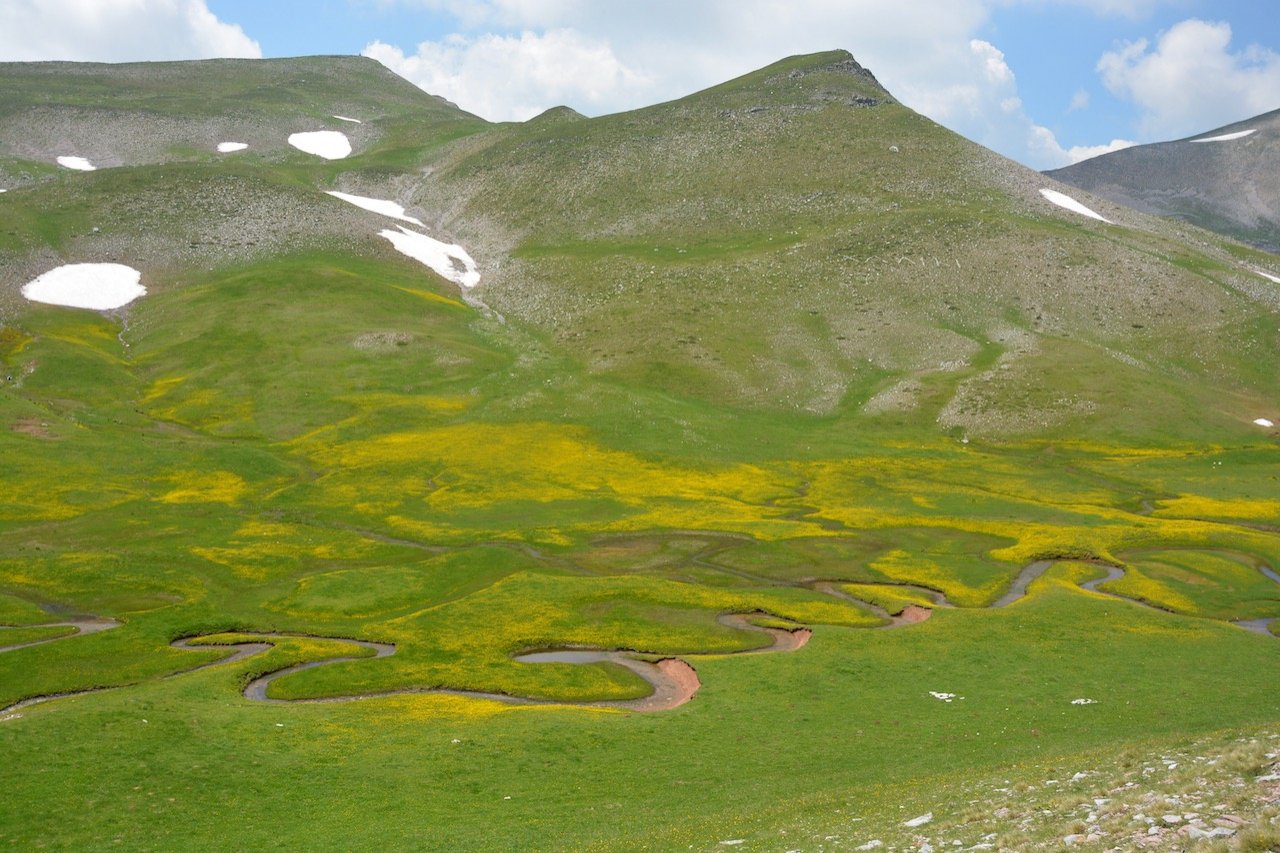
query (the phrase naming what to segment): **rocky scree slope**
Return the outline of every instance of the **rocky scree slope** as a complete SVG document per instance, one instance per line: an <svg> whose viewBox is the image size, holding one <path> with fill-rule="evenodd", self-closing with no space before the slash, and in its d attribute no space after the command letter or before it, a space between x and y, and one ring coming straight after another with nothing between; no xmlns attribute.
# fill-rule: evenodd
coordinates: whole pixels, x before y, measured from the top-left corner
<svg viewBox="0 0 1280 853"><path fill-rule="evenodd" d="M1181 219L1273 253L1280 253L1280 109L1185 139L1132 147L1096 157L1046 174L1059 181L1147 213Z"/></svg>

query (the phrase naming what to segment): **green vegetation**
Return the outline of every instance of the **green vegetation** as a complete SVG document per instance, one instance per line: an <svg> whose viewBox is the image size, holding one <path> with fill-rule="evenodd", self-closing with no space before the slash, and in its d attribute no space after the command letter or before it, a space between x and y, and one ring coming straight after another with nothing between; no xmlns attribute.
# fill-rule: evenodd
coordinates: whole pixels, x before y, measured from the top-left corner
<svg viewBox="0 0 1280 853"><path fill-rule="evenodd" d="M1144 552L1127 555L1135 567L1122 579L1108 584L1106 588L1172 611L1221 619L1246 619L1280 617L1280 584L1259 572L1255 561L1241 555L1188 550Z"/></svg>
<svg viewBox="0 0 1280 853"><path fill-rule="evenodd" d="M1103 227L1042 207L1027 175L906 110L838 53L791 60L678 102L597 120L554 115L522 125L487 126L355 60L219 64L197 89L180 82L205 67L123 68L118 97L99 77L39 71L51 103L106 98L126 118L150 108L198 135L211 110L272 120L358 113L370 121L351 160L316 164L296 152L265 150L233 162L181 147L87 175L49 174L0 201L0 263L31 278L54 256L80 261L109 246L142 269L149 295L115 313L27 304L7 278L0 294L0 646L54 640L0 654L0 709L29 698L92 690L0 713L0 746L8 765L0 838L11 845L349 848L378 843L454 849L708 849L727 839L846 834L849 815L887 826L929 810L963 823L967 786L1106 754L1271 727L1280 719L1280 643L1228 623L1280 615L1280 586L1260 569L1280 566L1280 446L1250 420L1273 411L1277 312L1229 286L1235 249L1188 247L1157 223ZM375 236L390 221L321 195L336 186L399 199L476 254L484 280L464 296ZM649 685L619 665L521 664L520 652L565 648L622 649L689 660L703 686L690 704L646 715L575 704L643 696ZM757 625L813 627L811 642L792 654L738 655L766 641L716 618L746 612ZM839 592L897 613L909 605L934 609L925 622L891 629ZM992 608L1029 562L1057 561L1017 602ZM268 687L271 704L240 694L256 676L318 660ZM83 637L52 625L87 613L123 623ZM38 90L22 82L0 100L4 121L30 108ZM272 648L231 662L231 645L259 642ZM1090 591L1104 564L1126 574ZM505 693L507 703L437 691ZM395 644L392 656L348 640Z"/></svg>
<svg viewBox="0 0 1280 853"><path fill-rule="evenodd" d="M74 628L61 626L38 626L34 627L14 627L0 629L0 646L11 647L46 641L71 635L76 633Z"/></svg>
<svg viewBox="0 0 1280 853"><path fill-rule="evenodd" d="M840 587L856 599L877 605L892 615L898 615L911 606L922 607L931 610L936 604L934 598L920 590L902 586L886 586L866 584L844 584Z"/></svg>

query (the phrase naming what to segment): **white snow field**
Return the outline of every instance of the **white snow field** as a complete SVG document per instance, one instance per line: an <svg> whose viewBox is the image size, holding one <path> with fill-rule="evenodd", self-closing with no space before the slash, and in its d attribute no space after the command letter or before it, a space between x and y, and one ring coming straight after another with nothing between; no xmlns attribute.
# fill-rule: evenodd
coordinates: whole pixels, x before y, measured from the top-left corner
<svg viewBox="0 0 1280 853"><path fill-rule="evenodd" d="M118 308L147 293L146 288L140 284L141 272L126 265L111 263L80 263L56 267L23 286L21 293L30 301L62 306L100 310L108 310Z"/></svg>
<svg viewBox="0 0 1280 853"><path fill-rule="evenodd" d="M1109 224L1113 223L1068 195L1051 189L1043 188L1039 191L1045 199L1058 206L1074 212Z"/></svg>
<svg viewBox="0 0 1280 853"><path fill-rule="evenodd" d="M443 277L467 289L475 287L481 279L475 262L462 246L444 243L428 236L407 230L402 226L398 226L398 231L387 229L380 231L379 235L390 241L398 251L422 263Z"/></svg>
<svg viewBox="0 0 1280 853"><path fill-rule="evenodd" d="M416 218L405 215L405 209L400 205L392 201L376 199L348 194L336 191L326 191L327 194L369 211L425 227L424 223Z"/></svg>
<svg viewBox="0 0 1280 853"><path fill-rule="evenodd" d="M332 119L333 118L344 121L357 124L362 124L362 121L359 119L338 115L332 115Z"/></svg>
<svg viewBox="0 0 1280 853"><path fill-rule="evenodd" d="M330 160L342 159L352 154L352 148L349 140L344 133L336 131L312 131L291 134L288 138L289 144L302 151Z"/></svg>
<svg viewBox="0 0 1280 853"><path fill-rule="evenodd" d="M1253 421L1255 425L1266 428L1271 428L1275 425L1270 419L1264 418L1258 418Z"/></svg>
<svg viewBox="0 0 1280 853"><path fill-rule="evenodd" d="M220 153L231 153L247 149L249 147L247 143L235 142L222 142L217 144L217 151Z"/></svg>
<svg viewBox="0 0 1280 853"><path fill-rule="evenodd" d="M1249 130L1240 131L1213 137L1192 140L1190 141L1198 143L1217 142L1222 142L1229 141L1245 137L1256 132L1256 129L1247 129Z"/></svg>
<svg viewBox="0 0 1280 853"><path fill-rule="evenodd" d="M1271 274L1257 269L1252 270L1259 275L1275 283L1280 284L1280 277L1275 276Z"/></svg>
<svg viewBox="0 0 1280 853"><path fill-rule="evenodd" d="M97 169L88 159L76 156L57 156L56 161L59 165L69 169L81 171L93 171Z"/></svg>

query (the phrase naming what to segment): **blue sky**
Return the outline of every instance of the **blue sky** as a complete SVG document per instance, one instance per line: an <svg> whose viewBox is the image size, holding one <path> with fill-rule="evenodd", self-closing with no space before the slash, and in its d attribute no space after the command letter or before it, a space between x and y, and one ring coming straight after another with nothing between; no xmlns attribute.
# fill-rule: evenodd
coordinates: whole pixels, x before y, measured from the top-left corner
<svg viewBox="0 0 1280 853"><path fill-rule="evenodd" d="M1049 168L1128 143L1178 138L1280 108L1280 15L1273 0L681 0L83 0L0 0L0 60L77 59L103 61L329 53L371 55L419 85L491 120L521 120L563 102L591 116L679 97L792 54L842 47L852 51L901 101L955 130L1035 168Z"/></svg>
<svg viewBox="0 0 1280 853"><path fill-rule="evenodd" d="M1099 59L1120 44L1156 38L1187 19L1229 23L1232 31L1231 51L1242 52L1252 44L1280 54L1280 4L1267 0L1190 0L1150 5L1146 13L1100 15L1085 7L1049 4L1017 5L997 10L979 36L1000 47L1016 76L1027 113L1049 128L1067 145L1091 145L1117 137L1147 142L1200 132L1258 113L1215 109L1206 102L1201 113L1210 124L1143 128L1143 111L1131 99L1119 97L1108 90L1096 68ZM1081 91L1089 97L1087 109L1071 109L1072 100ZM1259 111L1280 108L1280 88L1275 88L1272 105Z"/></svg>

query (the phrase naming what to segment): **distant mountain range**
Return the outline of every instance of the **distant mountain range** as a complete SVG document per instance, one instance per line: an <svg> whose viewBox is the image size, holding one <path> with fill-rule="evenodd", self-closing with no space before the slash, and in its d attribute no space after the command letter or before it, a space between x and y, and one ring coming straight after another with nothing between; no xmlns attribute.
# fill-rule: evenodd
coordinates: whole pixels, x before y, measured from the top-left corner
<svg viewBox="0 0 1280 853"><path fill-rule="evenodd" d="M1273 253L1280 253L1280 109L1181 140L1137 146L1109 153L1046 173L1054 179L1147 213L1178 218Z"/></svg>

